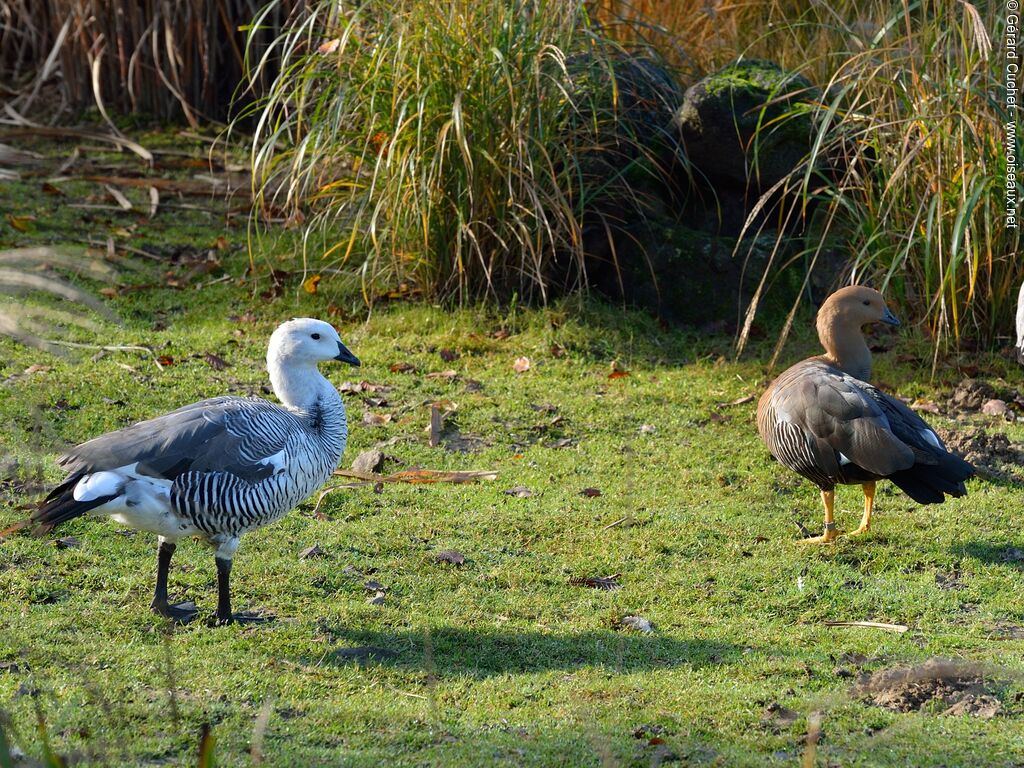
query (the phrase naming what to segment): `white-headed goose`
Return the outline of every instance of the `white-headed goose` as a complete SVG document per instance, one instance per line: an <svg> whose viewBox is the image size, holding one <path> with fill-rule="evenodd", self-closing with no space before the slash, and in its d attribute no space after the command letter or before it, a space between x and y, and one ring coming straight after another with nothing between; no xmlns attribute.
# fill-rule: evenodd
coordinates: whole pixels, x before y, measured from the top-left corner
<svg viewBox="0 0 1024 768"><path fill-rule="evenodd" d="M331 360L360 365L330 323L302 317L282 324L271 335L266 363L274 390L283 406L259 398L217 397L192 404L162 416L102 435L72 449L58 461L69 475L32 514L28 522L40 533L81 515L105 516L159 536L158 568L152 610L179 621L189 621L197 613L193 604L169 604L167 585L169 565L178 540L196 536L215 548L219 593L217 620L222 623L256 617L231 614L229 579L231 564L242 534L275 521L319 488L336 468L345 447L347 435L346 412L338 391L318 370L318 363Z"/></svg>

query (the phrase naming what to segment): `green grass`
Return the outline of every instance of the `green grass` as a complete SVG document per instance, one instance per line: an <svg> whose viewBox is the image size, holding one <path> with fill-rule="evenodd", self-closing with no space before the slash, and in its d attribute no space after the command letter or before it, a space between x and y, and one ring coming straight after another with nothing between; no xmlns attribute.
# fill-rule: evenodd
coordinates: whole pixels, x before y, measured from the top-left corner
<svg viewBox="0 0 1024 768"><path fill-rule="evenodd" d="M816 764L851 766L1017 765L1024 757L1021 733L1024 640L1003 638L999 627L1024 624L1022 564L1000 560L1019 539L1019 488L974 479L967 498L921 509L886 483L879 494L876 528L865 538L815 550L798 545L794 514L812 529L821 524L817 491L771 461L755 435L753 402L721 406L764 387L767 346L731 363L731 339L665 331L643 316L588 304L502 314L471 309L450 313L422 304L379 305L367 319L337 281L309 296L294 276L280 299L254 298L246 254L228 248L223 261L231 281L173 292L162 285L121 295L109 303L125 320L104 342L147 345L176 363L160 371L146 354L126 351L63 360L0 340L0 414L4 452L52 483L60 476L50 459L69 444L209 395L260 390L266 338L281 319L342 308L342 334L364 368L324 367L333 382L366 380L391 386L386 406L367 407L359 395L346 395L353 430L343 463L380 442L405 465L439 469L495 469L499 479L476 485L390 485L335 491L313 518L310 504L243 540L234 571L236 607L268 611L278 618L267 626L210 628L202 622L173 630L148 610L154 579L156 542L147 534L126 535L112 522L74 520L54 535L76 537L80 545L58 550L50 539L11 534L0 545L0 722L9 740L33 758L44 758L37 710L53 750L78 765L199 765L201 728L209 723L217 765L252 765L255 740L265 765L419 766L424 765L649 766L675 759L680 765L797 765L803 752L808 715L821 712L824 733ZM1004 714L992 720L882 710L850 696L851 680L836 673L840 653L864 653L872 670L944 656L992 663ZM137 213L89 218L25 182L5 187L0 205L38 215L34 233L2 230L2 247L111 233L135 222L131 244L208 245L223 233L233 245L244 237L218 217L185 210L140 223ZM174 599L194 599L208 616L216 604L212 553L190 542L179 547L170 579ZM877 377L911 396L932 396L958 378L952 371L929 384L927 351L919 368L896 359L922 350L910 331L877 365ZM426 444L430 401L453 400L458 430L483 441L468 455ZM386 647L395 657L363 667L331 655L339 647ZM907 634L823 626L826 620L870 620L908 624ZM619 574L622 590L607 592L569 585L569 577ZM860 517L856 488L839 491L839 525L851 529ZM815 349L805 316L785 353L788 363ZM775 701L800 715L791 725L764 724L761 713ZM15 491L0 514L0 527L21 519L27 497ZM1022 377L1006 361L970 361L1020 387ZM656 631L647 636L616 626L629 613L649 618ZM284 237L276 253L279 268L300 269L294 243ZM383 606L369 605L363 581L373 578L388 587ZM461 568L435 562L435 552L453 547L467 556ZM363 426L366 409L395 415L390 425ZM221 355L232 367L216 372L198 354ZM536 495L517 499L503 491L525 484ZM67 185L69 200L84 199L88 186ZM460 374L454 382L425 376L448 368ZM316 543L326 556L303 560L298 554ZM392 373L389 366L408 360L417 373ZM511 365L524 354L532 369L517 375ZM609 380L613 359L632 375ZM482 391L466 391L465 379L481 381ZM1010 424L1008 435L1022 441L1024 429ZM955 573L960 589L939 584ZM442 348L462 355L445 363ZM95 343L78 328L74 340ZM51 368L25 375L33 363Z"/></svg>

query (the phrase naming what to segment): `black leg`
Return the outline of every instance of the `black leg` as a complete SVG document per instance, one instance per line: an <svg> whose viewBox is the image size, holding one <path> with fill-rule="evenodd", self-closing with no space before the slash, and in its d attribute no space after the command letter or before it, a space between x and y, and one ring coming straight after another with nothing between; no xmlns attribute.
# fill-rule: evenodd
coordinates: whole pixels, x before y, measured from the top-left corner
<svg viewBox="0 0 1024 768"><path fill-rule="evenodd" d="M272 617L245 613L233 614L231 609L230 590L230 574L233 560L215 557L218 577L218 606L216 618L216 624L229 624L234 622L243 623L262 623L272 621Z"/></svg>
<svg viewBox="0 0 1024 768"><path fill-rule="evenodd" d="M168 576L171 559L176 549L176 544L172 542L161 541L158 551L158 565L155 592L151 608L155 613L170 618L179 623L186 623L197 616L197 609L191 601L171 605L168 601Z"/></svg>
<svg viewBox="0 0 1024 768"><path fill-rule="evenodd" d="M233 619L230 600L230 574L233 560L216 557L215 560L217 568L218 584L218 599L217 622L221 624L231 623Z"/></svg>

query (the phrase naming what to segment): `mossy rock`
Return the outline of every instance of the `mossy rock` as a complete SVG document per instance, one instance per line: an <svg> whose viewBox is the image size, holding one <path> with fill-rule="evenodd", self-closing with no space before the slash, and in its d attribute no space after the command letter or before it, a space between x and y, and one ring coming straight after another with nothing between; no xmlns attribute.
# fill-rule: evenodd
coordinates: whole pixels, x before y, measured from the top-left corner
<svg viewBox="0 0 1024 768"><path fill-rule="evenodd" d="M644 56L612 51L571 56L566 65L571 77L575 113L584 136L596 127L596 134L585 143L576 158L589 206L614 218L620 214L628 219L640 214L635 205L638 199L670 195L681 161L681 144L672 120L683 99L683 88L667 66Z"/></svg>
<svg viewBox="0 0 1024 768"><path fill-rule="evenodd" d="M721 184L764 192L792 171L811 149L813 132L810 106L820 99L820 92L803 76L787 72L774 63L758 60L745 60L731 64L691 86L685 93L683 104L675 115L675 124L678 129L690 163L713 186Z"/></svg>
<svg viewBox="0 0 1024 768"><path fill-rule="evenodd" d="M566 65L571 77L575 107L588 123L595 120L604 130L603 143L617 143L650 149L674 142L673 116L683 101L683 87L665 65L646 57L618 52L601 54L578 54L569 58Z"/></svg>

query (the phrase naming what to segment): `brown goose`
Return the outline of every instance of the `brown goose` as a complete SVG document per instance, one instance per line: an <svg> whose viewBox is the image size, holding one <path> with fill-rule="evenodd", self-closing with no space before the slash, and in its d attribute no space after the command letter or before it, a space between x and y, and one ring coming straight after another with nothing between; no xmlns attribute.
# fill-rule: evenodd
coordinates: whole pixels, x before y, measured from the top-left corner
<svg viewBox="0 0 1024 768"><path fill-rule="evenodd" d="M804 540L810 543L828 543L839 535L833 520L834 489L837 484L862 484L866 504L861 524L851 535L862 533L870 528L876 479L888 478L920 504L941 503L947 494L958 497L966 494L964 481L975 473L973 466L947 451L939 436L911 409L867 383L871 373L872 358L861 329L876 321L899 326L899 321L887 307L880 293L864 286L848 286L829 296L817 314L817 332L826 353L797 363L780 375L760 398L757 414L758 429L771 454L783 465L819 485L825 510L824 534Z"/></svg>

